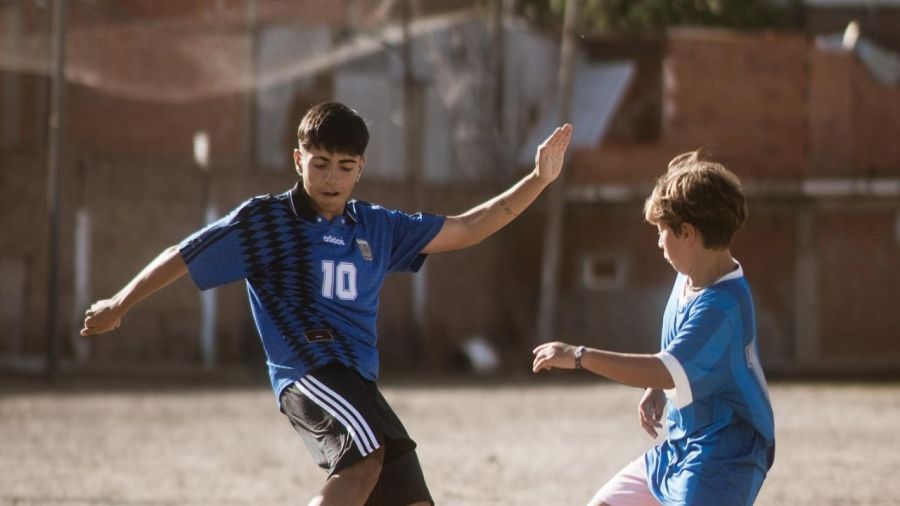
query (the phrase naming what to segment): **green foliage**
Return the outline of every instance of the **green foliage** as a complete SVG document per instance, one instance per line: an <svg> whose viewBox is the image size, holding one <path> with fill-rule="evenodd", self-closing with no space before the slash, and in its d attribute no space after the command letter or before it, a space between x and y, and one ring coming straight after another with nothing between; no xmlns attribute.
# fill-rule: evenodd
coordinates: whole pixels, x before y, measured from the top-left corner
<svg viewBox="0 0 900 506"><path fill-rule="evenodd" d="M659 33L672 26L692 25L697 26L713 26L740 29L791 28L799 26L802 20L802 2L798 0L782 2L759 0L581 0L579 15L581 27L589 31L604 33ZM517 0L519 13L544 26L559 26L565 7L566 0Z"/></svg>

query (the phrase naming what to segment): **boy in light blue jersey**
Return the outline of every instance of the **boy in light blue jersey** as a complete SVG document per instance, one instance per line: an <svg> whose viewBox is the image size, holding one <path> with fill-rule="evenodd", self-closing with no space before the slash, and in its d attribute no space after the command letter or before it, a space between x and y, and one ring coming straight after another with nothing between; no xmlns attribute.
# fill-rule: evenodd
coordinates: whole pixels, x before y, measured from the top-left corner
<svg viewBox="0 0 900 506"><path fill-rule="evenodd" d="M593 506L695 505L700 506L751 506L774 460L774 421L767 386L759 359L753 298L741 267L728 250L734 233L743 226L748 212L738 177L719 164L702 160L696 151L677 156L658 180L644 207L645 220L658 227L660 249L678 274L663 319L660 353L653 355L617 353L557 342L545 343L534 350L533 372L554 368L584 369L627 385L646 388L638 408L640 425L654 438L665 410L667 439L624 468L598 491L589 504Z"/></svg>
<svg viewBox="0 0 900 506"><path fill-rule="evenodd" d="M376 325L379 294L387 273L419 270L428 254L475 246L520 215L559 174L572 131L571 125L560 126L537 150L534 170L505 192L457 216L408 214L350 198L362 173L369 136L365 122L354 110L335 102L311 107L300 123L294 161L301 182L284 193L251 198L218 221L165 250L112 298L98 301L87 311L82 335L100 334L117 328L125 314L139 301L188 273L198 289L206 289L244 279L252 311L266 355L272 386L282 412L300 435L318 465L329 472L327 481L310 505L374 505L397 506L433 504L415 449L416 445L376 386L379 364Z"/></svg>

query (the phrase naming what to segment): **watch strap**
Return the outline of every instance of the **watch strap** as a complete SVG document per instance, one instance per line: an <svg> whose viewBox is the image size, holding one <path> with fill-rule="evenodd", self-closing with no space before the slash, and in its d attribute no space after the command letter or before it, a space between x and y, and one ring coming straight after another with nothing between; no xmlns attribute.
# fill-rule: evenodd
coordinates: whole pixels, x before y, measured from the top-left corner
<svg viewBox="0 0 900 506"><path fill-rule="evenodd" d="M586 347L582 345L583 346L578 346L575 350L574 354L575 362L575 369L578 370L582 369L581 359Z"/></svg>

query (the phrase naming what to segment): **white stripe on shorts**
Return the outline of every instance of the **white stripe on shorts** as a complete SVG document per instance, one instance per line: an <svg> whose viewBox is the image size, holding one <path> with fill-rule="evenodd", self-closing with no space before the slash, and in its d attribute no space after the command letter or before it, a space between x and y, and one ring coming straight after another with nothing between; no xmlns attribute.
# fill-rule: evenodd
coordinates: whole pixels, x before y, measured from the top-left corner
<svg viewBox="0 0 900 506"><path fill-rule="evenodd" d="M359 428L349 417L348 413L338 406L333 405L321 392L311 390L315 388L305 381L301 380L294 383L301 391L305 395L320 407L330 414L344 426L351 436L354 443L362 456L366 456L373 451L366 442L356 434Z"/></svg>
<svg viewBox="0 0 900 506"><path fill-rule="evenodd" d="M357 411L355 407L327 386L310 374L304 377L318 387L327 395L332 398L347 409L359 423L363 430L363 437L368 437L373 451L379 447L378 441L364 417Z"/></svg>
<svg viewBox="0 0 900 506"><path fill-rule="evenodd" d="M373 445L374 437L370 440L366 436L363 427L371 434L367 424L355 409L345 400L317 381L321 388L314 383L308 380L309 376L295 382L296 386L315 403L334 417L345 427L350 434L358 450L362 456L366 456L378 448L377 440ZM322 387L341 402L337 402L327 393L322 391ZM341 403L351 408L353 414L343 407Z"/></svg>

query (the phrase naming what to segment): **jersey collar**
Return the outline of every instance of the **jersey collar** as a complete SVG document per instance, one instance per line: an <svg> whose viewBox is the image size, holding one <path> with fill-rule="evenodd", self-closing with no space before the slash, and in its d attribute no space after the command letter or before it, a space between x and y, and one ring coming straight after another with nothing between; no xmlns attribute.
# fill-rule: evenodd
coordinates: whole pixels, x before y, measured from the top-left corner
<svg viewBox="0 0 900 506"><path fill-rule="evenodd" d="M318 214L313 207L309 196L297 182L294 187L288 192L292 210L297 217L308 221L316 221ZM357 223L356 206L356 199L347 202L344 210L343 215L354 223Z"/></svg>

